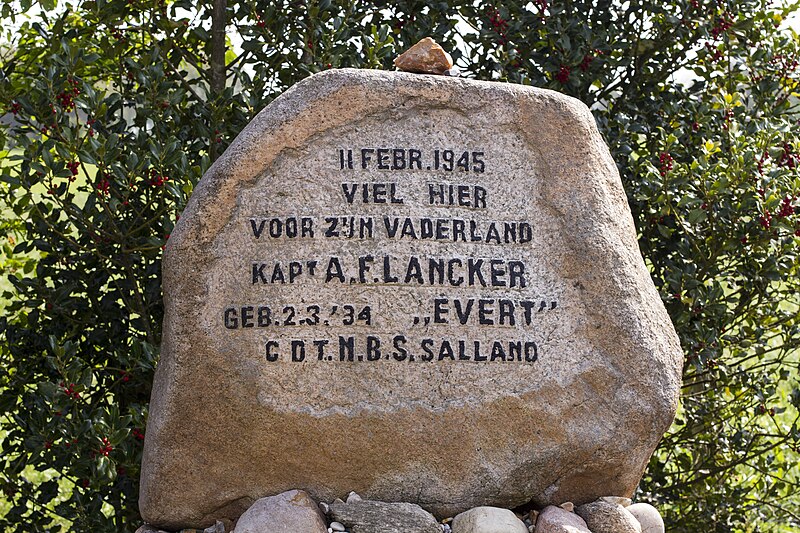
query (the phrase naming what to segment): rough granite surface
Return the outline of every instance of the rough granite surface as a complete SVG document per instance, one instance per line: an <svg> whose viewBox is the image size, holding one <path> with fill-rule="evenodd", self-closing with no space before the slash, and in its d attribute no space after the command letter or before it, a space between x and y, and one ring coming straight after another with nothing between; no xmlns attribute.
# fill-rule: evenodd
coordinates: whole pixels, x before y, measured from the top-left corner
<svg viewBox="0 0 800 533"><path fill-rule="evenodd" d="M532 501L537 504L586 503L608 493L630 496L677 406L682 356L676 335L639 252L634 226L616 167L587 107L577 100L555 92L517 85L403 73L345 69L325 71L298 83L256 116L200 181L167 244L163 264L165 319L145 441L139 506L146 521L164 528L205 527L218 518L239 516L256 499L296 488L328 502L353 490L370 499L416 503L442 518L481 505L512 507Z"/></svg>

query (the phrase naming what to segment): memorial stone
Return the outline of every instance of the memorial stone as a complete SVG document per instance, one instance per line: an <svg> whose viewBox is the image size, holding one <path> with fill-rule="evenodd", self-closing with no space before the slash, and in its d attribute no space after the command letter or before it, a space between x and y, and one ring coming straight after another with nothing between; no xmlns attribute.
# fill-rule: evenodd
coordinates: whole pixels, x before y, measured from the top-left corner
<svg viewBox="0 0 800 533"><path fill-rule="evenodd" d="M200 181L166 247L163 268L165 319L144 450L140 504L145 521L167 528L207 526L222 517L235 518L258 498L300 488L318 500L330 501L353 490L372 500L415 503L442 519L479 505L505 507L590 502L603 495L631 496L656 444L674 417L680 385L682 355L675 333L638 250L635 231L618 172L588 109L579 101L555 92L516 85L403 73L343 69L316 74L296 85L260 112Z"/></svg>

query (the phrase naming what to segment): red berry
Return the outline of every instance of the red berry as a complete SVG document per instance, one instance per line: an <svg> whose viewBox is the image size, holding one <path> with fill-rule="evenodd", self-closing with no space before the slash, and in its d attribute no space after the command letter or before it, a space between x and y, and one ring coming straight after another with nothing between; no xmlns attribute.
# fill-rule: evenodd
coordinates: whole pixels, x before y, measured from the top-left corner
<svg viewBox="0 0 800 533"><path fill-rule="evenodd" d="M109 190L110 184L106 178L96 184L97 193L102 196L108 195L110 194Z"/></svg>
<svg viewBox="0 0 800 533"><path fill-rule="evenodd" d="M762 227L766 229L770 227L771 225L771 221L772 217L769 211L765 211L763 215L759 217L759 221Z"/></svg>
<svg viewBox="0 0 800 533"><path fill-rule="evenodd" d="M568 82L571 70L566 65L561 65L559 70L555 77L558 82L562 84L566 84Z"/></svg>

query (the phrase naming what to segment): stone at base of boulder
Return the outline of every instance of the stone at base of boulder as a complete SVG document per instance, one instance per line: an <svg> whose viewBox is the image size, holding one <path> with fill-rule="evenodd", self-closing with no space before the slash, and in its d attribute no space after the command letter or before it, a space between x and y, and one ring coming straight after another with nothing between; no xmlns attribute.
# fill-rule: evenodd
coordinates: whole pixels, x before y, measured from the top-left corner
<svg viewBox="0 0 800 533"><path fill-rule="evenodd" d="M350 498L349 504L338 499L330 504L330 513L333 519L345 525L351 533L441 533L441 529L435 517L417 505L409 503L390 503Z"/></svg>
<svg viewBox="0 0 800 533"><path fill-rule="evenodd" d="M458 515L453 519L452 526L453 533L528 533L528 530L524 523L510 510L496 507L483 506L471 509Z"/></svg>
<svg viewBox="0 0 800 533"><path fill-rule="evenodd" d="M278 495L259 499L239 518L234 533L327 533L326 523L316 502L304 491L292 490Z"/></svg>
<svg viewBox="0 0 800 533"><path fill-rule="evenodd" d="M640 522L642 529L642 533L665 533L665 525L661 516L656 508L646 503L637 503L625 508Z"/></svg>
<svg viewBox="0 0 800 533"><path fill-rule="evenodd" d="M227 519L220 520L216 520L214 525L208 527L202 530L196 529L182 529L177 533L232 533L234 529L234 522ZM164 530L161 530L147 524L138 527L135 533L170 533Z"/></svg>
<svg viewBox="0 0 800 533"><path fill-rule="evenodd" d="M641 525L632 514L621 505L600 500L577 507L575 511L586 523L589 529L593 533L642 533Z"/></svg>
<svg viewBox="0 0 800 533"><path fill-rule="evenodd" d="M632 500L629 498L617 496L606 496L599 499L608 503L617 504L627 508L632 504Z"/></svg>
<svg viewBox="0 0 800 533"><path fill-rule="evenodd" d="M592 533L587 526L586 522L578 515L562 507L547 506L539 515L535 523L535 533Z"/></svg>
<svg viewBox="0 0 800 533"><path fill-rule="evenodd" d="M291 490L278 495L259 499L236 522L226 519L216 520L215 524L204 529L183 529L175 533L665 533L664 522L657 508L645 503L630 504L627 498L611 496L575 508L571 502L548 506L540 511L530 509L525 512L487 506L475 507L439 523L431 514L418 505L410 503L392 503L362 499L356 492L349 492L346 502L338 498L331 503L317 502L302 490ZM137 529L135 533L171 533L146 524Z"/></svg>

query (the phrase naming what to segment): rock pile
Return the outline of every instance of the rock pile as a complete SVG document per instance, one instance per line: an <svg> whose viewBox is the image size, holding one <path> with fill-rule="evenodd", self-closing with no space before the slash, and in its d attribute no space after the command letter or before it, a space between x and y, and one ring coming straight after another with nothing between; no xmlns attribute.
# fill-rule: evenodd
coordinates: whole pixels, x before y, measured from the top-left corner
<svg viewBox="0 0 800 533"><path fill-rule="evenodd" d="M346 501L337 499L330 503L322 502L318 504L304 491L292 490L275 496L259 499L234 523L229 520L217 520L214 525L204 529L183 529L178 533L665 533L664 523L656 508L646 503L632 504L630 499L621 497L605 497L590 503L575 507L571 502L565 502L559 507L551 505L540 511L530 511L522 514L506 509L487 506L476 507L440 522L432 515L416 504L406 503L390 503L363 499L352 491ZM169 533L146 525L138 529L136 533Z"/></svg>

